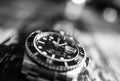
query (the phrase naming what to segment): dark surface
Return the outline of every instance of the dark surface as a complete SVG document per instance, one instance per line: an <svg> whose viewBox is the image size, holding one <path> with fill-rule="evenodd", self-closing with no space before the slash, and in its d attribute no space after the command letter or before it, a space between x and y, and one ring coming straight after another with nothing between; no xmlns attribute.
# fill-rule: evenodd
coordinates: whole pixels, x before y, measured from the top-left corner
<svg viewBox="0 0 120 81"><path fill-rule="evenodd" d="M21 65L23 58L24 51L23 50L24 47L20 44L13 44L9 46L1 45L0 46L0 70L1 68L0 73L0 81L17 81L15 80L21 81L23 76L20 72L21 70Z"/></svg>

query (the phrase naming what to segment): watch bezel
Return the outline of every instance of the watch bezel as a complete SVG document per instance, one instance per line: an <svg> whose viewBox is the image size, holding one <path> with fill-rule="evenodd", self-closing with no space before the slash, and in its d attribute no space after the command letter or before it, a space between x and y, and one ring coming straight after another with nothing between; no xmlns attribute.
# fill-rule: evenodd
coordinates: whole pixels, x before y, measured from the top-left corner
<svg viewBox="0 0 120 81"><path fill-rule="evenodd" d="M76 49L77 47L77 55L71 59L64 59L62 60L54 58L54 59L46 55L42 54L42 53L38 48L36 45L36 40L38 39L39 35L40 34L42 33L40 33L36 35L33 41L34 46L37 50L39 52L46 57L50 59L63 62L68 61L70 61L78 57L79 53L79 49L77 45ZM54 34L59 34L55 32ZM49 32L50 34L51 32L52 31ZM52 32L52 33L53 33L54 32Z"/></svg>
<svg viewBox="0 0 120 81"><path fill-rule="evenodd" d="M84 53L83 52L84 55L83 60L82 58L82 62L81 60L79 64L79 61L78 63L71 66L55 66L51 64L47 63L44 61L44 62L39 60L39 59L35 57L33 51L32 53L32 49L31 51L28 45L28 41L31 36L33 36L33 43L32 41L33 45L34 46L35 46L34 43L35 45L34 41L35 43L35 36L36 38L38 34L42 33L42 31L38 30L40 31L36 31L30 34L27 38L25 44L26 51L28 56L32 58L31 59L35 61L36 63L37 61L37 64L43 65L43 66L48 68L52 70L61 71L59 72L63 71L61 72L71 70L76 68L77 67L82 67L84 60L85 62L86 57L86 53L84 49L78 42L77 46L78 44L78 48L82 48L82 49ZM80 54L77 54L76 57L75 56L72 60L68 60L70 61L74 60L78 58L79 59L78 55ZM35 49L37 54L38 53L39 53L37 49ZM80 51L77 52L80 53ZM65 62L64 60L63 62ZM46 31L45 30L45 32L46 32ZM37 35L34 35L35 34ZM36 47L34 47L34 48L35 48ZM46 59L47 59L47 58L46 57ZM52 58L52 60L53 60L53 59Z"/></svg>

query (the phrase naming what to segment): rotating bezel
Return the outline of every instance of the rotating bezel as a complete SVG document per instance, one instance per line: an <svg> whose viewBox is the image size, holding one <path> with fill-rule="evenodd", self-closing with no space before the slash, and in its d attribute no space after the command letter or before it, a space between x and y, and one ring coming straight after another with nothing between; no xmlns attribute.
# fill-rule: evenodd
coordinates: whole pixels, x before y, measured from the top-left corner
<svg viewBox="0 0 120 81"><path fill-rule="evenodd" d="M83 62L84 60L85 62L86 56L85 50L80 46L82 45L76 44L78 45L79 53L76 57L70 60L64 61L60 61L52 59L46 56L45 56L38 51L35 46L35 42L34 44L35 40L35 37L36 39L37 35L44 33L40 31L35 31L37 32L34 32L27 37L25 44L26 51L27 55L39 65L41 65L51 70L58 71L62 72L72 70L78 67L81 67ZM79 58L83 57L82 60ZM45 31L43 32L47 32L49 31ZM81 50L83 51L80 51ZM36 56L37 55L39 56Z"/></svg>

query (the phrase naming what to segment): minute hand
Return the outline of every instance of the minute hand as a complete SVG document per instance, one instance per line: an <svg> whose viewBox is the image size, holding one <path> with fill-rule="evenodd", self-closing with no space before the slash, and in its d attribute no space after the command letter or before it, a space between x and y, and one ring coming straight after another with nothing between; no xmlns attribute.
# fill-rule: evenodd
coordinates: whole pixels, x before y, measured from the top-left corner
<svg viewBox="0 0 120 81"><path fill-rule="evenodd" d="M66 43L59 44L59 46L67 45L69 43L64 42Z"/></svg>

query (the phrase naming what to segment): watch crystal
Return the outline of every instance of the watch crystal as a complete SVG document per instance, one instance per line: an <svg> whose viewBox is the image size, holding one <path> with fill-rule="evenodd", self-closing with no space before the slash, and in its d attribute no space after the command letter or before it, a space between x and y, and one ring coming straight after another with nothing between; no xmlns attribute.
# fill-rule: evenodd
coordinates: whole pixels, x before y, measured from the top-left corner
<svg viewBox="0 0 120 81"><path fill-rule="evenodd" d="M45 31L41 32L34 32L27 38L26 43L26 51L27 53L31 58L33 60L38 64L43 66L49 69L59 71L66 71L71 70L79 66L79 65L85 57L84 49L78 45L78 42L74 39L75 38L68 35L66 35L63 31L62 34L58 31Z"/></svg>
<svg viewBox="0 0 120 81"><path fill-rule="evenodd" d="M65 61L70 60L76 57L78 53L78 49L76 43L75 45L75 41L69 39L69 37L61 36L60 34L51 32L47 33L49 32L45 32L41 34L39 34L37 35L35 41L35 46L38 51L49 58L54 59L52 60Z"/></svg>

